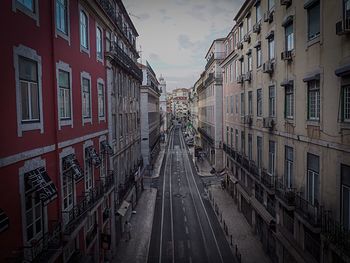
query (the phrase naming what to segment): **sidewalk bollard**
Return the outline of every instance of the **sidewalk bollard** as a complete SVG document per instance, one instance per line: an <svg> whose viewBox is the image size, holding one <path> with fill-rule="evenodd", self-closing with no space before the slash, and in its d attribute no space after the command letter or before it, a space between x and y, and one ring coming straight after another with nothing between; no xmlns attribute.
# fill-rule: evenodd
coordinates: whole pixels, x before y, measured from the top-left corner
<svg viewBox="0 0 350 263"><path fill-rule="evenodd" d="M230 245L232 246L233 245L232 240L232 233L230 236Z"/></svg>

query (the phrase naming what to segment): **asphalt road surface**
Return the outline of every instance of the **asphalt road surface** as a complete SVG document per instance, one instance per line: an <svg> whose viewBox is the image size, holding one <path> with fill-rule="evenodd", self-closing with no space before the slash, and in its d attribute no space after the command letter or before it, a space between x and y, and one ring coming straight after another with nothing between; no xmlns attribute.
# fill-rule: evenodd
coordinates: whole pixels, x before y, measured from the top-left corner
<svg viewBox="0 0 350 263"><path fill-rule="evenodd" d="M159 262L211 262L209 263L235 262L235 260L213 209L210 204L201 179L196 172L193 163L188 154L188 150L183 138L180 126L176 126L172 131L164 157L160 173L160 177L157 181L158 188L151 239L148 258L148 263Z"/></svg>

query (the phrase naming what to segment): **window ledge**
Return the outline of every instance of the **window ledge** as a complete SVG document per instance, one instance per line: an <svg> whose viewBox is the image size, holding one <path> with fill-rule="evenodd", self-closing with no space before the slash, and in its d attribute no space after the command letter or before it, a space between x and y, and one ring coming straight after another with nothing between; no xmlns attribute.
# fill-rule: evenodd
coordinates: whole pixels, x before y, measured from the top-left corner
<svg viewBox="0 0 350 263"><path fill-rule="evenodd" d="M80 49L81 53L85 53L88 54L89 58L90 56L90 50L89 49L84 47L80 45Z"/></svg>
<svg viewBox="0 0 350 263"><path fill-rule="evenodd" d="M318 43L320 43L320 35L319 35L311 39L308 39L307 41L307 48L308 48Z"/></svg>
<svg viewBox="0 0 350 263"><path fill-rule="evenodd" d="M73 123L72 119L60 119L59 126L60 128L64 126L69 126L73 127Z"/></svg>
<svg viewBox="0 0 350 263"><path fill-rule="evenodd" d="M69 32L67 33L65 33L56 28L56 37L59 37L67 41L69 46L71 45Z"/></svg>
<svg viewBox="0 0 350 263"><path fill-rule="evenodd" d="M318 120L306 120L306 125L309 126L318 126L319 128L320 124L320 121Z"/></svg>
<svg viewBox="0 0 350 263"><path fill-rule="evenodd" d="M92 123L92 118L91 117L87 118L88 117L83 117L83 125L87 123L93 124Z"/></svg>

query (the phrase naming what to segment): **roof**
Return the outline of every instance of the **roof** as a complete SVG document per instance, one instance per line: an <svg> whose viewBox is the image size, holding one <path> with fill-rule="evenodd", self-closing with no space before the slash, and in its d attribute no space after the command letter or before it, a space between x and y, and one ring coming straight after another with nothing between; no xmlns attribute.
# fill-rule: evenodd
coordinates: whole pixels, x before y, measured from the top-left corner
<svg viewBox="0 0 350 263"><path fill-rule="evenodd" d="M125 8L124 4L123 4L122 0L117 0L118 4L118 5L121 9L121 10L125 16L126 19L134 32L138 37L139 35L129 15Z"/></svg>
<svg viewBox="0 0 350 263"><path fill-rule="evenodd" d="M248 6L250 7L250 5L251 5L256 1L250 0L245 0L245 1L239 10L234 18L234 21L238 22L237 21Z"/></svg>
<svg viewBox="0 0 350 263"><path fill-rule="evenodd" d="M212 41L212 43L207 52L205 56L206 58L208 56L209 52L216 41L217 42L222 42L226 40L226 39L224 36L223 38L219 38Z"/></svg>

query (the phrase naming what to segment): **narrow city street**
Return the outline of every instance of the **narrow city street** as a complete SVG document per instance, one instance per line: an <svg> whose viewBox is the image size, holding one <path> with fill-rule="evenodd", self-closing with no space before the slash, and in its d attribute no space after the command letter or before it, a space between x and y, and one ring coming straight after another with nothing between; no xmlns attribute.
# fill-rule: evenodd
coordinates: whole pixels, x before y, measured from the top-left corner
<svg viewBox="0 0 350 263"><path fill-rule="evenodd" d="M148 262L233 262L234 258L215 214L209 202L207 193L203 185L202 181L197 174L192 161L189 157L180 126L175 126L170 136L168 146L166 150L157 187L158 191L156 202L151 240L148 258Z"/></svg>

